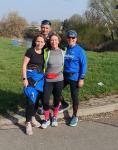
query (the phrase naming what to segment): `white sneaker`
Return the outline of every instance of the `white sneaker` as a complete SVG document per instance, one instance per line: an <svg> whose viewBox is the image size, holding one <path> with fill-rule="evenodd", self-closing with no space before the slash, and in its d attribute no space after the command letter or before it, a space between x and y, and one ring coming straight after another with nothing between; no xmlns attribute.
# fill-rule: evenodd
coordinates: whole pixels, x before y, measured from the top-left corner
<svg viewBox="0 0 118 150"><path fill-rule="evenodd" d="M35 127L39 128L41 125L36 119L33 115L32 118L32 122L31 122L33 127Z"/></svg>
<svg viewBox="0 0 118 150"><path fill-rule="evenodd" d="M51 123L52 127L57 127L58 126L58 122L56 117L52 117L52 125Z"/></svg>
<svg viewBox="0 0 118 150"><path fill-rule="evenodd" d="M33 134L32 127L30 122L27 122L26 125L26 134L28 135L32 135Z"/></svg>
<svg viewBox="0 0 118 150"><path fill-rule="evenodd" d="M45 129L50 125L50 120L48 119L49 120L44 120L41 126L44 130Z"/></svg>

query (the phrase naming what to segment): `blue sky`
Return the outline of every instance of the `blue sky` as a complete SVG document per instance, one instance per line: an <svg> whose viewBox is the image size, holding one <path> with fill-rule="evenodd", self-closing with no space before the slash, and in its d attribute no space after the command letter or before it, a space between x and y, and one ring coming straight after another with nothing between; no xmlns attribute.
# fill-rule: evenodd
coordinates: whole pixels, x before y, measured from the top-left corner
<svg viewBox="0 0 118 150"><path fill-rule="evenodd" d="M1 0L0 5L0 18L1 18L6 15L10 12L13 11L17 11L19 14L21 16L25 18L26 18L29 23L33 21L39 22L44 19L59 19L63 21L64 19L68 18L74 14L78 14L82 15L86 9L87 9L89 0Z"/></svg>

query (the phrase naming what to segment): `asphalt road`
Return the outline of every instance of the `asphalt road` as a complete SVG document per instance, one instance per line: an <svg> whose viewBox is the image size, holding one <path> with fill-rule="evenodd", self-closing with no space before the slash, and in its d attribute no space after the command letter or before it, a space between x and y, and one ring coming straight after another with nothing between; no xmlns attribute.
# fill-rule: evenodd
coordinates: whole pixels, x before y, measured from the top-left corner
<svg viewBox="0 0 118 150"><path fill-rule="evenodd" d="M85 121L80 121L77 127L70 127L66 125L64 124L66 123L60 123L58 127L49 127L46 129L41 129L33 128L34 134L30 136L25 135L24 130L24 126L18 126L18 128L14 129L12 129L0 130L0 150L118 150L118 121L116 121L117 115L112 116L106 119L109 121L106 121L105 117L101 117L100 119L100 115L97 119L96 117L90 118L89 116L89 121L83 120ZM114 124L115 121L115 126Z"/></svg>

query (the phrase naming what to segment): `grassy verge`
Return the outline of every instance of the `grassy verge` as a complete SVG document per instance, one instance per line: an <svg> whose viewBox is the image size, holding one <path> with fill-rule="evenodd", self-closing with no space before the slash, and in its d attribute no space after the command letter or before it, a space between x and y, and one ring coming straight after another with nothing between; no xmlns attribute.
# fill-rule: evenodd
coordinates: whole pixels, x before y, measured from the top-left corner
<svg viewBox="0 0 118 150"><path fill-rule="evenodd" d="M25 50L25 48L12 46L11 41L12 40L1 38L0 39L0 112L3 113L7 111L8 110L15 110L19 107L18 103L19 104L23 102L22 88L21 77L21 66L23 57Z"/></svg>
<svg viewBox="0 0 118 150"><path fill-rule="evenodd" d="M118 93L118 84L117 86L118 80L118 60L118 53L116 52L104 52L100 53L92 52L87 52L88 64L88 69L85 80L85 84L83 88L81 89L80 90L80 100L87 100L92 97L99 97L105 95L113 94ZM67 88L64 96L68 98L69 94L69 88ZM98 85L101 81L103 84L102 86Z"/></svg>
<svg viewBox="0 0 118 150"><path fill-rule="evenodd" d="M22 93L21 71L22 62L24 53L25 53L26 48L12 46L10 39L0 38L0 113L4 113L8 110L12 110L14 111L20 107L23 103L24 105L24 97ZM86 100L94 96L98 97L100 95L107 95L110 93L118 93L118 53L116 52L105 52L101 53L91 52L87 52L88 64L88 69L85 81L85 85L80 91L80 100ZM64 98L65 96L68 100L70 96L70 92L68 87L63 91L64 96ZM105 85L99 87L98 83L101 82Z"/></svg>

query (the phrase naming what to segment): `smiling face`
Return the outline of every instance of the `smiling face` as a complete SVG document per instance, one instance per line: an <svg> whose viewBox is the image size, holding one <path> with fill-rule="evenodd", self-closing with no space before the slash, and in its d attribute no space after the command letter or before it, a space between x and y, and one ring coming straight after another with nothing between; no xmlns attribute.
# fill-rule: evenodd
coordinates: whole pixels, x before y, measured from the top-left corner
<svg viewBox="0 0 118 150"><path fill-rule="evenodd" d="M53 49L57 49L59 45L59 41L60 43L58 36L54 35L52 36L51 36L50 40L50 44L52 48Z"/></svg>
<svg viewBox="0 0 118 150"><path fill-rule="evenodd" d="M69 46L74 46L76 44L77 40L77 38L75 37L67 37L67 41Z"/></svg>
<svg viewBox="0 0 118 150"><path fill-rule="evenodd" d="M41 25L41 32L46 38L51 30L51 26L47 24L43 25Z"/></svg>
<svg viewBox="0 0 118 150"><path fill-rule="evenodd" d="M45 43L44 38L40 36L38 37L37 38L35 44L36 42L36 48L38 49L42 49L44 47Z"/></svg>

